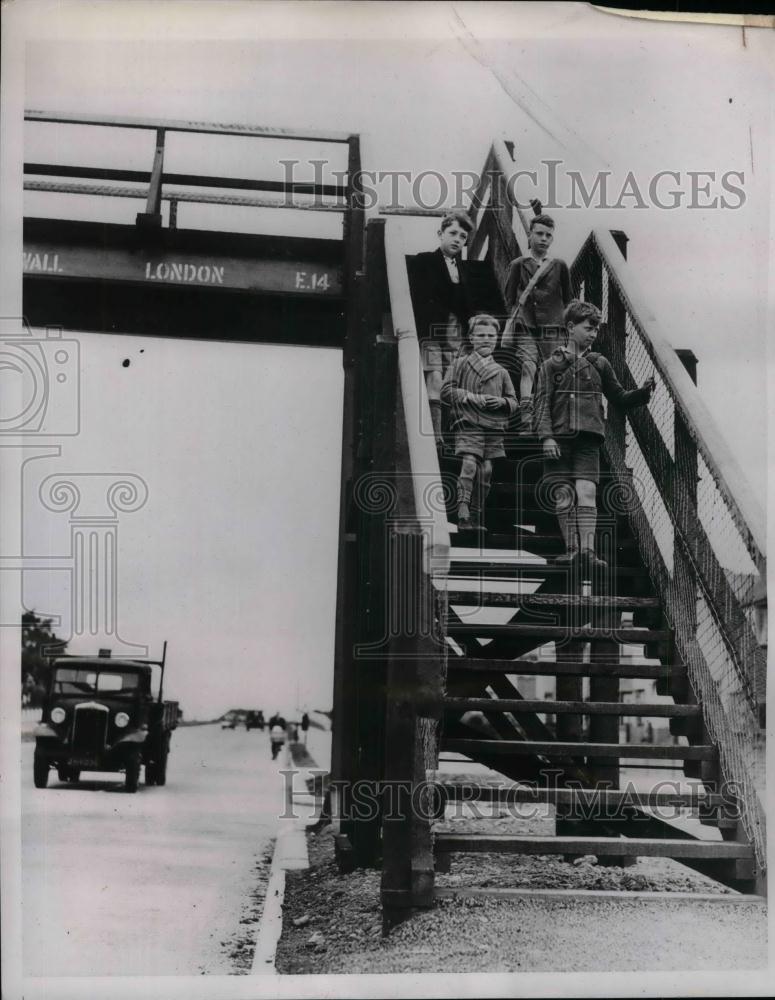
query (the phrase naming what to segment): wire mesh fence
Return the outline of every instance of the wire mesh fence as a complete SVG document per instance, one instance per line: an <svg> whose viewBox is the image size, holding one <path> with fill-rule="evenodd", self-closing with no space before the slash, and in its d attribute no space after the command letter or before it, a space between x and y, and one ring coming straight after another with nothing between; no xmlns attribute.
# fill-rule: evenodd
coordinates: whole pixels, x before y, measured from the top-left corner
<svg viewBox="0 0 775 1000"><path fill-rule="evenodd" d="M766 843L761 801L764 785L764 735L760 724L767 651L756 631L753 607L764 586L764 555L752 526L742 513L707 442L691 415L691 385L678 387L660 351L655 350L645 325L636 313L616 266L592 233L573 264L572 279L578 293L599 305L606 318L612 294L625 308L624 331L604 330L602 339L623 335L625 343L606 351L624 388L634 388L652 374L657 384L648 411L634 411L626 417L625 450L609 433L605 449L613 471L633 480L635 500L627 514L640 551L674 632L677 652L687 666L693 689L701 704L708 735L718 748L724 778L736 784L744 827L754 846L760 867L766 867Z"/></svg>

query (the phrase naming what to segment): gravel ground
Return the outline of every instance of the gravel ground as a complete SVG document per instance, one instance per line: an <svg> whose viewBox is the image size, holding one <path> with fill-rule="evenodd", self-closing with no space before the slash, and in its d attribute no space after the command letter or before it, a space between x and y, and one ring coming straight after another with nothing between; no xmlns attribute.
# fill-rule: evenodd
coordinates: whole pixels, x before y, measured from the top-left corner
<svg viewBox="0 0 775 1000"><path fill-rule="evenodd" d="M451 860L451 872L437 874L436 885L440 888L465 888L482 887L583 890L619 890L632 891L733 894L729 888L669 858L641 858L626 867L598 865L595 856L582 857L571 862L554 855L505 855L483 853L455 855ZM512 806L510 811L502 811L494 817L453 816L449 807L446 820L435 825L436 833L472 834L479 833L530 836L551 836L556 832L553 807ZM514 815L520 808L527 816Z"/></svg>
<svg viewBox="0 0 775 1000"><path fill-rule="evenodd" d="M761 969L767 965L765 905L669 898L672 891L711 892L716 884L666 859L645 859L628 868L602 868L585 859L576 864L548 857L469 856L452 860L452 873L436 876L439 887L496 885L565 888L620 888L664 891L664 899L535 897L504 899L459 897L439 900L434 910L419 912L383 939L379 895L380 872L371 869L340 876L335 865L332 830L326 826L318 836L309 835L310 870L287 874L283 929L276 956L277 971L284 974L443 972L452 973L491 972ZM462 832L471 819L446 821L446 828ZM503 832L504 820L487 821L488 830Z"/></svg>

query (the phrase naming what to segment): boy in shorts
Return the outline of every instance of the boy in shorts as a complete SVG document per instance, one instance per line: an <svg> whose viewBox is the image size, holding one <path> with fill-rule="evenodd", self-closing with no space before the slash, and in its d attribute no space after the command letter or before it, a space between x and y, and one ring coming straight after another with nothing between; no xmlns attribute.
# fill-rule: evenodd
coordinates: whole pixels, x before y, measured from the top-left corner
<svg viewBox="0 0 775 1000"><path fill-rule="evenodd" d="M556 558L557 563L570 563L579 555L589 569L607 566L595 553L595 538L597 518L596 487L599 480L599 451L605 435L605 422L602 401L603 394L612 403L627 409L648 403L655 385L654 377L648 377L641 388L624 391L606 357L588 350L596 337L601 317L599 309L590 303L573 300L565 311L567 346L557 348L541 367L537 382L534 429L543 446L544 473L558 485L555 494L555 510L566 552Z"/></svg>
<svg viewBox="0 0 775 1000"><path fill-rule="evenodd" d="M441 389L441 399L452 408L452 424L455 434L455 454L461 458L461 468L457 483L458 531L463 532L484 528L481 518L492 475L492 459L504 456L503 436L508 420L517 410L516 396L509 374L492 356L498 342L499 324L490 314L478 314L470 320L468 330L472 351L457 358L448 371Z"/></svg>
<svg viewBox="0 0 775 1000"><path fill-rule="evenodd" d="M438 229L439 246L436 250L417 254L411 264L413 300L421 355L435 438L438 448L443 446L440 392L444 375L459 351L462 341L462 331L466 329L472 310L462 252L473 229L473 223L465 211L455 210L444 216Z"/></svg>
<svg viewBox="0 0 775 1000"><path fill-rule="evenodd" d="M548 258L548 251L553 240L555 224L551 216L541 213L531 217L528 241L529 252L511 263L504 294L510 317L503 332L502 347L505 351L513 351L515 360L521 368L519 388L521 419L520 434L530 434L532 430L533 388L536 372L554 349L564 341L563 311L572 298L572 292L569 271L566 263L558 258Z"/></svg>

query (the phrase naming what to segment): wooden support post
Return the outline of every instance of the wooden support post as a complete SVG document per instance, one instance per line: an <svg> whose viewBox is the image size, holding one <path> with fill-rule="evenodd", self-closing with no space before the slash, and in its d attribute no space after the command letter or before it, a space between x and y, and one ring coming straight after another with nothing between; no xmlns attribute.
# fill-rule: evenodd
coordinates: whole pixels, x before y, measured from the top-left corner
<svg viewBox="0 0 775 1000"><path fill-rule="evenodd" d="M444 654L436 640L435 598L430 578L423 570L423 537L417 530L402 532L394 531L390 538L392 571L389 585L391 607L402 611L395 621L400 625L399 633L392 636L387 675L387 703L382 840L383 864L381 891L384 931L409 916L414 908L433 906L434 865L431 832L434 805L431 786L426 780L426 765L421 730L423 717L427 719L431 710L440 714L442 695L440 662ZM438 679L434 698L429 697L434 674Z"/></svg>
<svg viewBox="0 0 775 1000"><path fill-rule="evenodd" d="M592 715L590 719L589 740L594 743L619 743L619 717L611 715ZM620 788L620 771L618 759L604 761L591 757L588 762L595 787ZM620 698L620 679L614 676L593 675L590 680L590 701L618 703ZM610 640L595 640L590 645L590 661L595 663L618 660L620 652L619 644ZM604 622L602 613L595 616L597 627L606 627L609 622Z"/></svg>
<svg viewBox="0 0 775 1000"><path fill-rule="evenodd" d="M147 229L161 229L162 222L161 209L162 178L163 172L165 141L165 129L159 128L156 132L156 145L153 164L147 198L146 209L144 213L136 213L136 224L138 228Z"/></svg>
<svg viewBox="0 0 775 1000"><path fill-rule="evenodd" d="M358 750L355 737L358 714L353 657L353 650L356 639L354 613L358 592L358 537L348 530L349 499L351 495L358 442L356 397L358 393L359 359L365 350L364 315L358 275L363 266L363 213L355 178L360 166L357 136L349 139L348 207L344 222L346 314L346 332L343 356L344 373L342 451L337 589L337 609L334 658L334 708L331 763L332 788L331 799L332 821L336 836L337 858L341 871L353 866L351 815L351 788L358 775Z"/></svg>
<svg viewBox="0 0 775 1000"><path fill-rule="evenodd" d="M377 807L379 786L384 770L385 685L394 595L390 592L393 569L391 563L391 516L393 512L396 408L397 350L394 343L378 343L371 346L363 365L364 378L361 411L361 431L364 451L370 454L356 485L357 507L355 514L358 542L358 592L356 596L356 638L353 681L357 699L354 735L358 755L355 800L369 800L373 808L356 808L349 826L356 866L377 865L381 851L380 839L381 815ZM374 492L388 498L387 503L371 506L367 498Z"/></svg>
<svg viewBox="0 0 775 1000"><path fill-rule="evenodd" d="M561 742L583 742L583 715L558 713L555 718L555 738ZM576 675L561 675L556 678L556 701L583 701L583 677ZM555 831L557 836L570 836L580 833L580 821L569 816L569 807L559 803L555 809ZM555 652L557 663L578 662L583 659L584 643L576 640L556 643ZM579 583L576 574L569 574L568 592L579 592ZM560 785L565 784L569 777L568 773L562 773L557 780ZM574 765L584 764L581 759L577 758L573 760ZM554 766L562 768L562 762Z"/></svg>

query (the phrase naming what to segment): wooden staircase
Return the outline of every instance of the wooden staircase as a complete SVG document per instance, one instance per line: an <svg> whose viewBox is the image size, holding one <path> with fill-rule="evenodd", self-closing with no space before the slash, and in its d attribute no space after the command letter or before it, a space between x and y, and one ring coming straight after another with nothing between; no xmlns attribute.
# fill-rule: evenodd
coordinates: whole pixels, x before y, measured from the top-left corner
<svg viewBox="0 0 775 1000"><path fill-rule="evenodd" d="M340 828L353 842L359 864L381 864L383 917L386 928L455 890L435 878L460 854L547 855L546 871L590 853L602 864L626 865L645 855L671 859L744 893L766 893L765 739L767 655L766 531L763 510L698 392L692 352L674 350L626 262L627 237L621 232L593 228L570 267L574 295L601 308L602 320L595 348L607 358L625 390L654 375L657 387L648 408L608 408L598 496L598 553L609 565L589 576L552 560L561 550L551 496L542 480L543 461L538 440L507 435L507 457L497 461L486 511L487 534L457 535L451 525L459 461L435 454L413 301L413 260L402 208L398 217L368 223L363 296L375 351L395 349L398 378L380 360L360 399L387 401L391 417L377 431L363 421L355 495L369 494L362 485L386 481L384 511L370 495L352 536L359 548L346 565L367 612L357 630L345 631L339 648L384 651L384 669L355 663L349 682L340 684L339 728L350 734L351 755L336 771L337 779L382 781L404 804L369 823L350 821L343 793ZM516 161L514 145L495 140L468 208L475 227L467 250L472 309L505 318L501 291L530 223L509 182ZM444 822L445 814L467 802L504 807L542 803L546 815L531 825L520 813L502 823ZM523 885L521 868L512 857L502 863L511 880ZM537 885L535 858L523 884ZM629 883L612 871L604 882ZM447 773L450 754L459 773ZM508 368L513 358L495 355Z"/></svg>
<svg viewBox="0 0 775 1000"><path fill-rule="evenodd" d="M498 462L484 520L489 530L452 538L452 559L447 583L449 655L440 752L460 755L504 775L504 785L453 778L436 783L436 816L443 819L446 804L487 802L506 807L539 803L555 807L556 836L436 833L434 845L437 870L448 870L450 856L481 852L519 855L596 856L601 863L626 865L644 856L672 858L741 892L754 891L755 857L729 796L720 794L722 784L718 751L709 738L685 668L675 653L672 633L623 517L601 509L599 539L610 568L591 577L577 566L553 565L550 557L561 550L553 514L540 499L540 443L532 438L512 438L507 459ZM620 742L621 718L668 719L672 743ZM673 700L621 701L620 681L638 678ZM622 776L650 766L671 782L669 792L631 781L622 789ZM525 697L514 677L555 678L553 697ZM678 826L654 814L664 807L692 812ZM443 477L456 475L456 461L442 461ZM638 646L643 655L624 656L623 646Z"/></svg>

